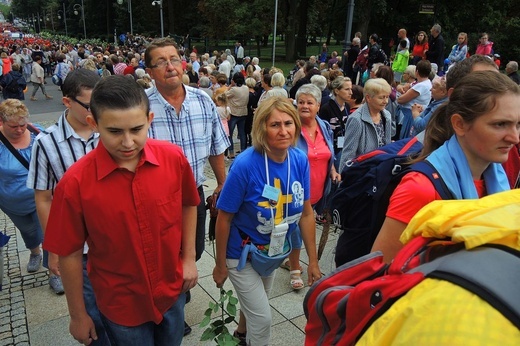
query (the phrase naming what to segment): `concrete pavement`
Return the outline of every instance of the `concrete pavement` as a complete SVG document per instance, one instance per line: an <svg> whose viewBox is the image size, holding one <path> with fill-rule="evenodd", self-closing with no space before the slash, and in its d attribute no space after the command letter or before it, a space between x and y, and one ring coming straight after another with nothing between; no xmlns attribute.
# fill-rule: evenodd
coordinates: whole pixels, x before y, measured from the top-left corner
<svg viewBox="0 0 520 346"><path fill-rule="evenodd" d="M56 296L49 287L46 271L42 269L36 273L27 273L26 266L29 256L29 251L25 249L22 239L12 223L4 214L0 212L0 230L6 232L12 238L4 249L4 270L3 289L0 293L0 346L14 345L53 346L78 345L68 332L69 319L65 296ZM304 344L304 329L306 321L303 311L302 303L308 287L295 292L289 286L289 272L278 268L274 287L270 299L273 321L271 345L300 346ZM214 266L213 245L207 240L205 253L197 264L199 271L199 283L192 291L192 302L186 306L186 321L193 327L193 332L183 340L183 345L212 345L212 342L203 343L199 341L204 329L198 326L203 318L209 302L218 299L219 291L212 280L212 271ZM56 107L62 103L55 98L55 100L25 101L30 107L33 122L39 122L46 126L52 124L62 112L64 106ZM333 269L333 250L337 236L332 230L319 267L327 274ZM208 179L205 188L206 195L211 194L216 184L212 172L209 168L206 172ZM305 251L302 249L301 260L305 269L308 260ZM228 279L225 285L225 289L233 289ZM321 227L317 225L317 241L320 237Z"/></svg>

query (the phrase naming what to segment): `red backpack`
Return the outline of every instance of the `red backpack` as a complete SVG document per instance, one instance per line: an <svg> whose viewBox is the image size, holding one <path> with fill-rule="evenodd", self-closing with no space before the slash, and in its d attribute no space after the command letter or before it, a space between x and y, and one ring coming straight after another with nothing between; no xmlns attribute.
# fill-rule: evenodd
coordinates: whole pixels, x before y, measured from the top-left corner
<svg viewBox="0 0 520 346"><path fill-rule="evenodd" d="M393 303L426 278L433 278L447 280L477 295L499 311L520 329L520 301L516 292L520 284L520 252L504 246L488 244L471 250L464 250L464 244L432 238L417 237L400 250L391 265L384 264L382 252L371 253L341 266L329 275L321 279L311 287L304 299L304 310L307 320L305 345L354 345L372 323L386 311Z"/></svg>
<svg viewBox="0 0 520 346"><path fill-rule="evenodd" d="M368 55L369 51L368 47L363 49L359 52L359 53L354 64L355 66L359 67L359 69L363 71L366 70L366 69L368 65Z"/></svg>

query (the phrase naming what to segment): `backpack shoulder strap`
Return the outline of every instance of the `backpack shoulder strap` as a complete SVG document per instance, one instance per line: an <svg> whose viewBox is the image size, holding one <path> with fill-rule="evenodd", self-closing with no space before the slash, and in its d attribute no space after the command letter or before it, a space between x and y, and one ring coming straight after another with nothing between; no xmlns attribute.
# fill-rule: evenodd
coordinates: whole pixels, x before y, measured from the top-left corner
<svg viewBox="0 0 520 346"><path fill-rule="evenodd" d="M16 150L6 137L0 132L0 141L2 141L7 148L23 166L27 169L29 169L29 162L22 156L18 150Z"/></svg>
<svg viewBox="0 0 520 346"><path fill-rule="evenodd" d="M36 135L40 133L41 131L36 127L32 124L30 123L27 124L27 129L32 133Z"/></svg>
<svg viewBox="0 0 520 346"><path fill-rule="evenodd" d="M518 299L518 287L520 287L520 252L509 247L493 244L489 244L470 250L463 249L446 256L442 256L409 271L408 273L421 272L427 277L445 280L455 284L475 294L487 302L512 322L516 327L520 329L520 299Z"/></svg>
<svg viewBox="0 0 520 346"><path fill-rule="evenodd" d="M432 183L439 194L443 200L450 200L455 198L438 172L432 164L425 160L420 162L414 163L411 167L411 171L419 172L425 175Z"/></svg>

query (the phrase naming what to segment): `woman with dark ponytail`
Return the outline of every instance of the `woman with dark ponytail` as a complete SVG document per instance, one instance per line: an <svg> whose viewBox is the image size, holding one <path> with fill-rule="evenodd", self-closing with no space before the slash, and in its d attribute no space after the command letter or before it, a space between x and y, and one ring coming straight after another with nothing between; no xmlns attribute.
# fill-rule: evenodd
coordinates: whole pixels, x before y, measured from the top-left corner
<svg viewBox="0 0 520 346"><path fill-rule="evenodd" d="M471 72L459 81L446 103L438 107L427 126L423 152L419 160L426 160L435 168L455 199L475 199L498 192L509 190L508 180L501 164L508 159L509 151L519 142L520 132L520 87L503 74L492 71ZM420 172L410 172L404 176L392 194L384 223L371 251L379 250L383 252L385 261L390 262L402 245L398 239L414 215L424 206L434 200L441 199L430 180Z"/></svg>

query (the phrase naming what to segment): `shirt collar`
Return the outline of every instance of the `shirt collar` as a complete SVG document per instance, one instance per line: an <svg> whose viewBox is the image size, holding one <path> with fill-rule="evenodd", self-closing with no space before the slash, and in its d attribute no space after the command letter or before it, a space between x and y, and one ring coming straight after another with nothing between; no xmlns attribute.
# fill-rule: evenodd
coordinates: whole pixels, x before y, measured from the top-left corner
<svg viewBox="0 0 520 346"><path fill-rule="evenodd" d="M94 138L97 138L99 135L99 133L95 132L92 133L88 140L86 140L77 134L75 131L66 119L66 118L68 114L68 109L63 112L63 113L58 120L58 125L62 130L63 131L58 131L58 142L62 142L66 140L71 137L74 137L79 139L83 141L89 141Z"/></svg>
<svg viewBox="0 0 520 346"><path fill-rule="evenodd" d="M117 164L112 158L104 146L100 139L98 146L94 149L95 153L97 179L101 180L119 168ZM146 163L153 165L158 166L160 165L156 157L150 148L148 141L144 147L141 157L137 165L137 169Z"/></svg>

